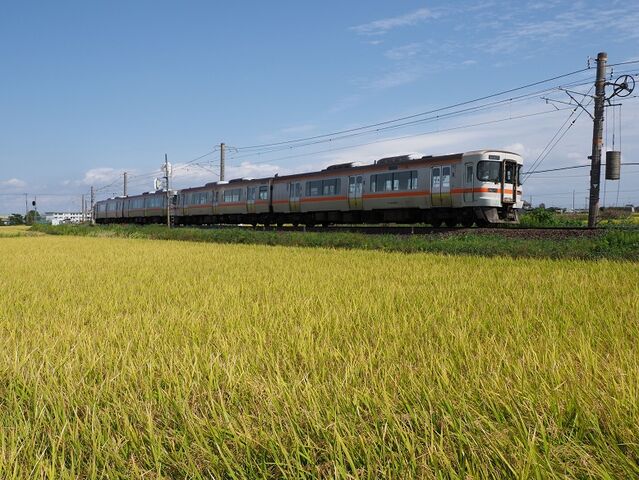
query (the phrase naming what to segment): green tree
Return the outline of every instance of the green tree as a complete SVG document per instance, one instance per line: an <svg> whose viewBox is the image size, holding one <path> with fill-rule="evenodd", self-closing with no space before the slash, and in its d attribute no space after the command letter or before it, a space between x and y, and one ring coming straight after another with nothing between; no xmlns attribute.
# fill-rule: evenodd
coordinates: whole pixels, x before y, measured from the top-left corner
<svg viewBox="0 0 639 480"><path fill-rule="evenodd" d="M24 217L20 214L14 213L9 216L8 221L9 225L23 225L24 223Z"/></svg>
<svg viewBox="0 0 639 480"><path fill-rule="evenodd" d="M31 210L26 214L24 222L27 225L32 225L41 221L42 218L39 213L35 210Z"/></svg>

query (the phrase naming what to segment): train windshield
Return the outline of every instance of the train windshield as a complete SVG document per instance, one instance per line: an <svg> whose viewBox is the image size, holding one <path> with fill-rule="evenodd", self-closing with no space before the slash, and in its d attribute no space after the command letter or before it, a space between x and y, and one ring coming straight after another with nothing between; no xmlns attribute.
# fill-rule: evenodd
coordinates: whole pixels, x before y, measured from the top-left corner
<svg viewBox="0 0 639 480"><path fill-rule="evenodd" d="M478 180L485 182L490 182L499 183L501 180L501 162L497 161L478 161L477 174Z"/></svg>

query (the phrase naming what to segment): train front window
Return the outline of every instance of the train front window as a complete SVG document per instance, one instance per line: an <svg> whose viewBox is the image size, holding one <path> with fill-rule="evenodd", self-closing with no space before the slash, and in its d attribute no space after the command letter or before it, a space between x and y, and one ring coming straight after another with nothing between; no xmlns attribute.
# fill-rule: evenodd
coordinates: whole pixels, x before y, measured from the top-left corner
<svg viewBox="0 0 639 480"><path fill-rule="evenodd" d="M499 183L501 180L501 162L495 161L479 161L477 167L477 177L479 181L486 182L490 182Z"/></svg>
<svg viewBox="0 0 639 480"><path fill-rule="evenodd" d="M512 184L514 181L516 168L516 164L511 163L507 162L505 165L505 183L507 183Z"/></svg>

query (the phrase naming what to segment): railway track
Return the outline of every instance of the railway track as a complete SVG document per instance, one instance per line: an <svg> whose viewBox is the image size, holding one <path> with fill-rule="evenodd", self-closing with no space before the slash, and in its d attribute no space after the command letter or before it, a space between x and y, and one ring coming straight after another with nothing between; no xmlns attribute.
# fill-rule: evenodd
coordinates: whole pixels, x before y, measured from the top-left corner
<svg viewBox="0 0 639 480"><path fill-rule="evenodd" d="M329 233L356 233L376 235L420 235L451 236L468 234L495 235L510 238L530 238L553 239L572 238L595 237L603 234L605 230L598 228L576 227L529 227L499 226L487 228L483 227L452 227L373 225L368 226L356 225L335 225L326 227L284 226L266 226L260 225L256 227L249 225L216 225L214 226L203 226L199 228L221 229L240 228L257 231L280 232L306 232Z"/></svg>

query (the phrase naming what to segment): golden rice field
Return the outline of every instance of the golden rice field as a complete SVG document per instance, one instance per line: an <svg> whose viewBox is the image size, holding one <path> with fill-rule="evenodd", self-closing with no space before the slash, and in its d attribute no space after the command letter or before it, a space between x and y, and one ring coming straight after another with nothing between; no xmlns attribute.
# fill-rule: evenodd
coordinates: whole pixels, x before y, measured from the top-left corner
<svg viewBox="0 0 639 480"><path fill-rule="evenodd" d="M131 239L26 236L0 239L0 478L481 478L631 478L639 476L639 264L631 263L511 259L196 243Z"/></svg>

